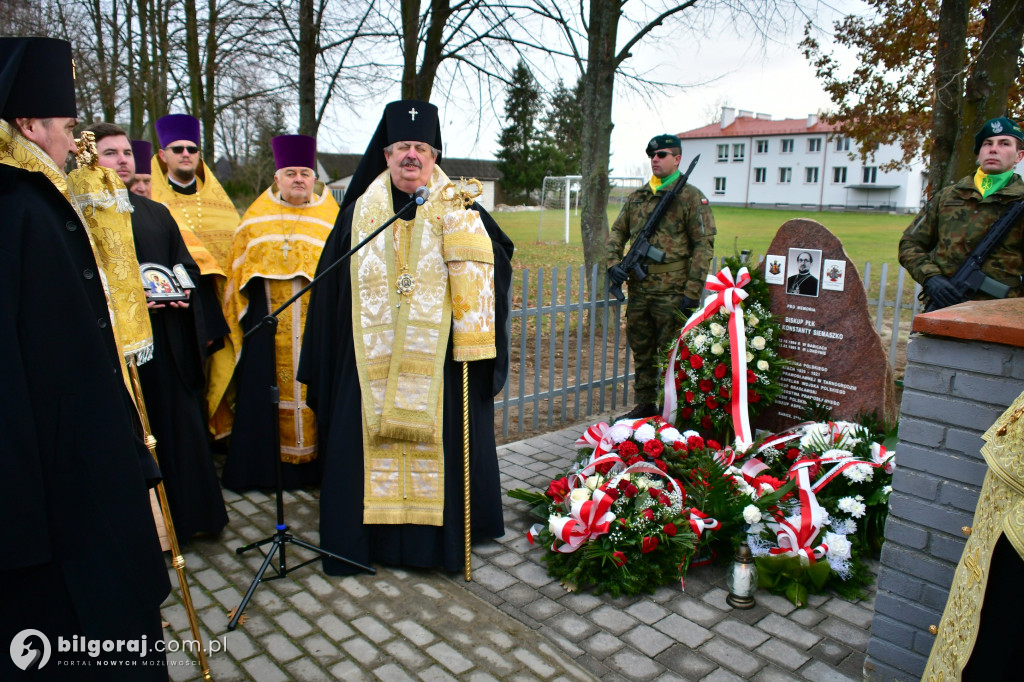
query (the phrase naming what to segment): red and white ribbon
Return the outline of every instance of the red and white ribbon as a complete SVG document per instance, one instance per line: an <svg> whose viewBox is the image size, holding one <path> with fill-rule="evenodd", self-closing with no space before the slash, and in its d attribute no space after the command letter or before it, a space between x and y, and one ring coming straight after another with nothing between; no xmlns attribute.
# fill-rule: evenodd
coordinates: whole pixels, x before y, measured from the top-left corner
<svg viewBox="0 0 1024 682"><path fill-rule="evenodd" d="M747 377L745 329L742 302L749 294L742 288L752 280L746 267L741 268L734 279L729 268L725 267L716 275L707 277L705 287L713 293L705 299L703 307L692 314L683 327L672 348L665 377L665 400L663 416L667 421L674 422L678 406L678 398L675 386L676 360L679 348L686 334L697 325L706 320L723 308L729 313L730 352L733 384L731 403L733 426L739 449L743 450L752 443L747 400Z"/></svg>
<svg viewBox="0 0 1024 682"><path fill-rule="evenodd" d="M600 422L589 427L574 443L576 449L580 449L589 447L594 449L593 457L598 457L614 449L614 443L608 434L610 427L606 422Z"/></svg>
<svg viewBox="0 0 1024 682"><path fill-rule="evenodd" d="M549 524L557 540L552 546L552 550L563 553L572 553L588 540L608 533L615 516L610 509L616 498L616 494L599 487L594 493L592 499L572 503L569 516L556 519Z"/></svg>
<svg viewBox="0 0 1024 682"><path fill-rule="evenodd" d="M894 453L888 453L887 448L876 442L871 444L871 450L872 462L881 467L884 467L885 474L892 474L895 467Z"/></svg>
<svg viewBox="0 0 1024 682"><path fill-rule="evenodd" d="M811 543L819 534L825 518L825 512L818 502L811 485L809 470L812 465L811 461L803 461L790 468L790 477L796 480L799 499L799 513L792 517L792 521L786 518L782 511L775 511L776 522L769 522L769 526L776 534L778 546L769 550L770 555L803 555L810 564L824 557L828 547L822 544L812 548Z"/></svg>
<svg viewBox="0 0 1024 682"><path fill-rule="evenodd" d="M721 523L717 520L704 513L700 510L696 508L689 508L689 525L699 541L704 531L715 531L721 529Z"/></svg>

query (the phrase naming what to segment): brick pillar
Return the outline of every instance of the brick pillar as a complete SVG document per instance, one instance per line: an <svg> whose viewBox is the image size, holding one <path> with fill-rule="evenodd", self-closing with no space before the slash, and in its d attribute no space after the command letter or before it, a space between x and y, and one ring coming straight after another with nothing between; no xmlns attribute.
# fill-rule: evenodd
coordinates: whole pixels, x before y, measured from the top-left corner
<svg viewBox="0 0 1024 682"><path fill-rule="evenodd" d="M967 538L961 530L972 524L974 511L987 467L980 452L983 442L980 437L1024 389L1024 298L970 303L915 317L908 349L898 437L897 462L878 580L878 589L865 666L865 680L919 680L935 637L928 633L929 626L939 624L957 563Z"/></svg>

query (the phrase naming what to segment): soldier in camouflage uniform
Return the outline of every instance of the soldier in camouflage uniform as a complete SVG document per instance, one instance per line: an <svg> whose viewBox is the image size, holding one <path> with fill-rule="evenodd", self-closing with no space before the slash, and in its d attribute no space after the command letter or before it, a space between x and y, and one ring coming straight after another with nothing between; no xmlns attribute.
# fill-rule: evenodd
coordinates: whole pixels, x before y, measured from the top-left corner
<svg viewBox="0 0 1024 682"><path fill-rule="evenodd" d="M651 245L665 252L664 263L646 262L647 278L640 281L619 266L626 243L638 237L661 198L660 190L665 191L678 179L681 148L680 140L674 135L658 135L649 142L646 151L651 163L653 176L648 184L631 194L611 229L606 248L609 281L616 283L629 282L629 300L626 313L627 339L635 360L635 409L620 418L636 419L658 414L657 398L661 376L659 369L663 353L680 329L678 311L688 314L698 304L714 252L715 222L707 200L701 191L687 184L671 203L649 239Z"/></svg>
<svg viewBox="0 0 1024 682"><path fill-rule="evenodd" d="M1008 118L1000 117L987 122L974 138L979 167L974 176L966 176L954 185L944 188L933 197L905 232L899 243L899 261L917 282L921 283L928 298L940 308L968 300L949 280L990 228L1013 202L1024 200L1024 181L1013 169L1024 157L1024 136L1019 126ZM989 277L1010 287L1009 297L1024 296L1024 221L1019 221L1010 231L1002 242L981 265L981 270ZM974 300L992 298L980 290L968 296Z"/></svg>

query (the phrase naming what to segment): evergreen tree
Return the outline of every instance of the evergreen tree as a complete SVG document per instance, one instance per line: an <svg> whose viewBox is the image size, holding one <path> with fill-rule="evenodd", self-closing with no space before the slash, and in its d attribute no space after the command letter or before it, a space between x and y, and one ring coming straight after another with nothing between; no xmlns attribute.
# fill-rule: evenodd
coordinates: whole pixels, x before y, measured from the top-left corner
<svg viewBox="0 0 1024 682"><path fill-rule="evenodd" d="M506 194L513 200L523 200L540 188L547 169L537 162L540 138L538 127L538 120L543 111L543 102L537 81L524 61L520 60L513 73L512 80L506 90L505 115L507 127L503 128L498 140L497 166L504 176L502 182Z"/></svg>
<svg viewBox="0 0 1024 682"><path fill-rule="evenodd" d="M582 154L581 140L583 121L580 99L581 89L581 81L570 91L561 79L548 99L548 108L543 121L543 132L538 157L539 164L546 169L546 175L562 176L567 175L580 175Z"/></svg>

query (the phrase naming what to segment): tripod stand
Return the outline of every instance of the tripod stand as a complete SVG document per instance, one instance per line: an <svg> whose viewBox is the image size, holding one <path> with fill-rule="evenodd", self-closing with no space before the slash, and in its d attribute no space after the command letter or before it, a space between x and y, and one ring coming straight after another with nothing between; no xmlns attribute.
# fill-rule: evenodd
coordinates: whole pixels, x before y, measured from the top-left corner
<svg viewBox="0 0 1024 682"><path fill-rule="evenodd" d="M291 534L284 518L282 467L280 454L279 389L276 378L270 388L270 399L273 409L273 436L278 445L278 455L275 462L276 480L276 518L275 531L273 535L236 549L236 554L240 555L252 549L260 549L267 544L271 546L240 604L235 608L228 625L228 630L234 630L256 589L262 582L284 578L290 573L324 557L333 558L372 574L376 573L375 569L314 545ZM342 264L413 206L423 204L429 195L427 187L419 187L410 202L358 244L321 272L309 283L244 335L243 340L259 332L275 334L279 315L336 268ZM287 566L286 547L289 543L316 553L315 557L292 567ZM276 367L276 344L272 344L274 362ZM265 577L268 568L274 568L274 575ZM272 564L275 555L280 555L277 567Z"/></svg>

